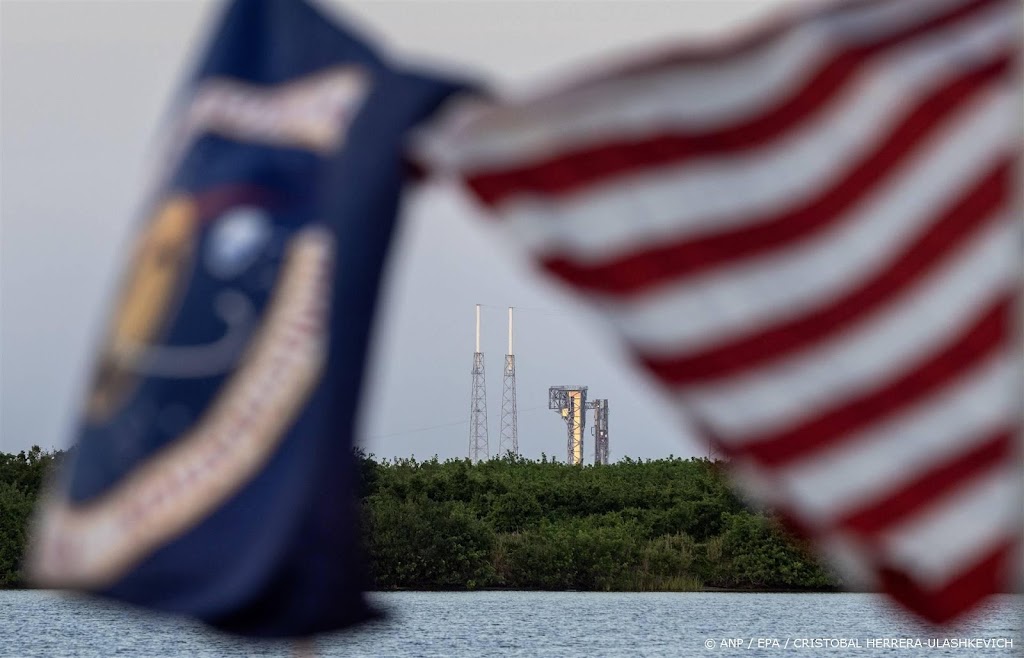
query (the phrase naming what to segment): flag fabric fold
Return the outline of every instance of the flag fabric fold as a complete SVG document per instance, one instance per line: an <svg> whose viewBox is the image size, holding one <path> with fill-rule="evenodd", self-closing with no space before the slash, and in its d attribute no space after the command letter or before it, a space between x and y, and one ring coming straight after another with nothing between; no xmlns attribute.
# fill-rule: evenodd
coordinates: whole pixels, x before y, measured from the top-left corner
<svg viewBox="0 0 1024 658"><path fill-rule="evenodd" d="M927 621L944 622L973 609L986 595L1011 589L1020 567L1022 520L1020 297L1021 5L1013 0L869 0L837 3L793 16L726 47L683 50L598 75L532 99L501 104L477 102L455 107L418 136L418 153L427 168L458 178L541 270L592 302L614 327L640 366L664 385L681 410L730 461L741 483L827 554L853 586L884 590Z"/></svg>
<svg viewBox="0 0 1024 658"><path fill-rule="evenodd" d="M290 636L342 628L372 615L364 600L352 455L354 424L378 287L406 171L405 134L462 85L391 66L360 39L306 3L289 0L238 0L228 7L178 107L170 173L152 201L98 361L72 457L42 505L29 555L29 572L39 585L85 589L143 606L192 615L224 629L249 635Z"/></svg>

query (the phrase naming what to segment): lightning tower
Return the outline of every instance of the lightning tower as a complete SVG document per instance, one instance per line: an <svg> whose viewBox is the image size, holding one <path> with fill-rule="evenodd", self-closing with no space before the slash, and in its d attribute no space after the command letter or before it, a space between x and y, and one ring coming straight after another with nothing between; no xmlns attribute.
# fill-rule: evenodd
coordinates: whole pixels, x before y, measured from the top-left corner
<svg viewBox="0 0 1024 658"><path fill-rule="evenodd" d="M473 355L472 381L469 428L469 459L474 462L489 459L488 425L487 420L484 358L480 345L480 305L476 304L476 330L475 351Z"/></svg>
<svg viewBox="0 0 1024 658"><path fill-rule="evenodd" d="M502 458L510 452L515 455L519 456L517 424L516 385L515 358L513 348L513 307L508 307L508 351L505 357L505 364L503 374L503 389L499 446L499 454Z"/></svg>

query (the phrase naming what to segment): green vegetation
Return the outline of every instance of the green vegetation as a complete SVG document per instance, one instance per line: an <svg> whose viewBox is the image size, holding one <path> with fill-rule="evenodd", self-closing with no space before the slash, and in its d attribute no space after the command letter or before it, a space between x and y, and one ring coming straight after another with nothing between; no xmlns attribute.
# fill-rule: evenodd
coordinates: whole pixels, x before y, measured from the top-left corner
<svg viewBox="0 0 1024 658"><path fill-rule="evenodd" d="M36 445L29 451L16 454L0 453L0 588L21 586L19 566L26 542L27 526L37 497L48 472L60 453L45 453Z"/></svg>
<svg viewBox="0 0 1024 658"><path fill-rule="evenodd" d="M468 589L489 588L669 591L688 591L706 588L762 589L833 589L838 583L764 514L747 509L722 479L722 463L699 459L623 460L612 465L576 467L549 460L495 459L474 465L465 460L381 461L359 456L365 544L374 578L379 589ZM59 456L34 448L27 453L0 454L0 587L20 586L19 563L24 547L27 521L47 470Z"/></svg>
<svg viewBox="0 0 1024 658"><path fill-rule="evenodd" d="M839 583L763 513L749 510L725 483L721 463L701 459L623 460L607 466L576 467L549 460L495 459L474 465L465 460L433 461L400 460L379 462L364 456L361 461L365 533L372 571L379 588L440 589L486 588L676 591L710 588L755 589L834 589Z"/></svg>

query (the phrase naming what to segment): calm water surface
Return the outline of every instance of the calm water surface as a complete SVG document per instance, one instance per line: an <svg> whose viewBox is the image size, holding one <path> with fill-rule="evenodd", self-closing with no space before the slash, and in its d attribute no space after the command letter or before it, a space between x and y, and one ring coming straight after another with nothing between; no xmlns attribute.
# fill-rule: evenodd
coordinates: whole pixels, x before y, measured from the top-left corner
<svg viewBox="0 0 1024 658"><path fill-rule="evenodd" d="M553 656L575 658L606 656L894 656L1023 656L1021 632L1024 597L1001 596L959 628L938 631L917 625L874 595L857 594L618 593L538 592L492 592L452 593L402 592L376 594L373 599L390 613L388 619L360 632L322 637L316 643L316 656L453 656ZM109 604L40 591L0 591L0 655L22 658L79 656L104 657L187 658L296 655L286 643L248 643L210 632L193 623L143 614ZM927 646L928 641L942 645L943 639L997 640L989 647ZM882 639L923 642L923 648L883 646ZM859 646L840 648L842 642Z"/></svg>

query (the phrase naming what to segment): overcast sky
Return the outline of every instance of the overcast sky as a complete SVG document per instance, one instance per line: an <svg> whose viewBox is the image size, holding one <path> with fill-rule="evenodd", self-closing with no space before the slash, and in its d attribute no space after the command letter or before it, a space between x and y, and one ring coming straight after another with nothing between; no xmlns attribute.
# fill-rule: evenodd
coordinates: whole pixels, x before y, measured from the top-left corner
<svg viewBox="0 0 1024 658"><path fill-rule="evenodd" d="M123 260L129 228L154 165L155 142L169 101L218 7L207 2L49 2L0 0L0 424L0 451L67 446L94 349ZM524 456L565 455L565 423L545 406L548 385L587 384L591 397L609 398L611 458L706 454L656 391L635 373L599 318L544 282L498 239L458 190L432 183L408 195L386 287L362 418L364 445L378 456L459 457L467 455L474 302L485 304L483 319L492 451L496 449L501 399L501 372L506 341L505 306L518 306L516 334L520 444ZM511 94L576 71L582 66L684 40L712 37L740 28L776 9L784 0L683 0L660 2L328 2L324 3L400 57L468 72ZM588 462L593 447L587 435Z"/></svg>

